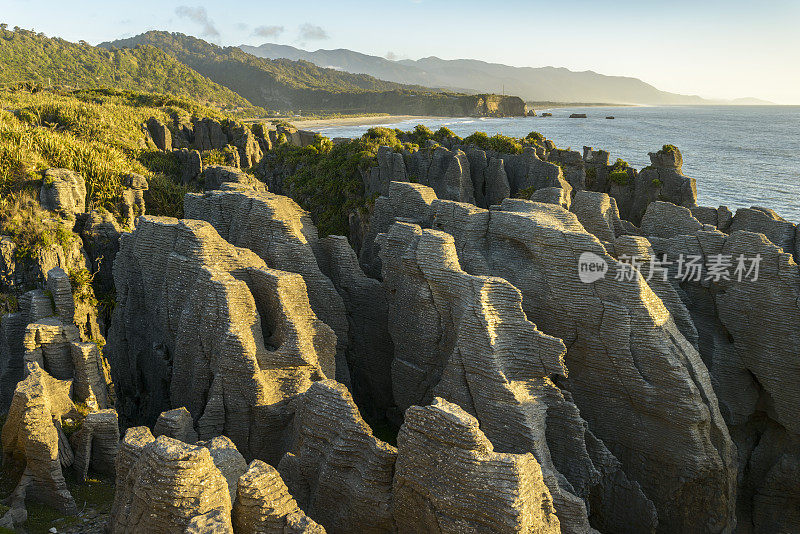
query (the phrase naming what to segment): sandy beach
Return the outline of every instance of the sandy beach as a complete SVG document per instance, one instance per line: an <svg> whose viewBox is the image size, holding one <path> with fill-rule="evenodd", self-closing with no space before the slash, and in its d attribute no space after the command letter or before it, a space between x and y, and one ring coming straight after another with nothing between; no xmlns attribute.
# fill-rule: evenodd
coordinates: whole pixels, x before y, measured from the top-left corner
<svg viewBox="0 0 800 534"><path fill-rule="evenodd" d="M286 119L292 124L299 129L310 130L314 130L331 127L340 126L369 125L392 124L399 122L418 119L420 120L434 118L426 116L400 115L383 115L379 116L346 117L323 119L301 120L296 120Z"/></svg>

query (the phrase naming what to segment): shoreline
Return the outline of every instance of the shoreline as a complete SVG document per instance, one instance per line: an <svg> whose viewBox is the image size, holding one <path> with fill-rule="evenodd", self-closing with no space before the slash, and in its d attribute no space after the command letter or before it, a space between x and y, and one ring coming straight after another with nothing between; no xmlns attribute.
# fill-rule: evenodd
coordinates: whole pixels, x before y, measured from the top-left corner
<svg viewBox="0 0 800 534"><path fill-rule="evenodd" d="M290 123L299 129L308 130L327 128L341 126L352 126L390 124L411 120L423 120L440 118L441 117L408 115L387 115L377 116L345 117L322 119L313 119L293 121L291 119L287 119Z"/></svg>

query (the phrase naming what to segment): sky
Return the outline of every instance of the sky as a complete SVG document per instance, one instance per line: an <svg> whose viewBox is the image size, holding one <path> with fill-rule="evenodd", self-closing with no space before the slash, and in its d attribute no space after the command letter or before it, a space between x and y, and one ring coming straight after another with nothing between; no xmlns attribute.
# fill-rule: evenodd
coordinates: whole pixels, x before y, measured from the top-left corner
<svg viewBox="0 0 800 534"><path fill-rule="evenodd" d="M188 0L145 0L118 2L111 0L0 0L0 22L75 41L82 40L95 44L156 29L191 34L224 46L273 42L311 50L345 48L390 58L416 59L433 55L445 59L471 58L517 66L552 66L639 78L662 90L711 98L755 97L782 104L800 104L800 0L677 0L663 1L641 0L527 0L480 1L410 0L333 0L208 2Z"/></svg>

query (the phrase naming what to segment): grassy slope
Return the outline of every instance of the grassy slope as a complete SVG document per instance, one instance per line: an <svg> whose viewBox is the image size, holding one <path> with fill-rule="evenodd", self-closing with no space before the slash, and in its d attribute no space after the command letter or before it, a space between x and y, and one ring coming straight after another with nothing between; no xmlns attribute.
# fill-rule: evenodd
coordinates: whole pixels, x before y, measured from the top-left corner
<svg viewBox="0 0 800 534"><path fill-rule="evenodd" d="M225 87L219 85L155 47L143 47L113 51L83 43L74 43L21 29L14 31L0 28L0 83L31 82L46 85L61 85L82 88L109 86L119 89L153 92L185 97L227 108L252 107L247 100Z"/></svg>

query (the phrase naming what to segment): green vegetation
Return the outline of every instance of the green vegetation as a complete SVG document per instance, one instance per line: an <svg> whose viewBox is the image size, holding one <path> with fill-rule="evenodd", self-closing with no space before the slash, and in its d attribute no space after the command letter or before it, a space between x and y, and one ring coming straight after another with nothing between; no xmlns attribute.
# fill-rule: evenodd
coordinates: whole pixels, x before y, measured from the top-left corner
<svg viewBox="0 0 800 534"><path fill-rule="evenodd" d="M669 144L665 144L664 146L663 144L662 151L665 152L674 152L678 151L677 147L673 145Z"/></svg>
<svg viewBox="0 0 800 534"><path fill-rule="evenodd" d="M313 216L321 236L332 234L349 235L348 217L351 212L368 210L374 199L365 197L362 174L369 172L369 168L376 165L375 157L380 146L387 145L398 151L404 147L393 130L381 127L372 128L359 139L349 143L334 145L329 139L318 136L314 144L300 148L286 144L279 146L270 153L271 163L276 166L286 166L294 170L284 182L285 191Z"/></svg>
<svg viewBox="0 0 800 534"><path fill-rule="evenodd" d="M628 169L630 168L629 164L620 158L618 158L612 168L609 174L609 179L618 185L623 186L628 185L629 177Z"/></svg>
<svg viewBox="0 0 800 534"><path fill-rule="evenodd" d="M183 64L163 51L151 46L120 50L109 50L84 43L72 43L59 38L48 38L43 34L17 28L13 32L0 26L0 84L15 84L24 83L43 87L62 86L77 88L113 87L119 89L160 93L188 97L232 110L236 108L252 108L249 102L229 89L221 86Z"/></svg>
<svg viewBox="0 0 800 534"><path fill-rule="evenodd" d="M483 150L490 150L504 153L517 154L521 153L523 148L522 143L517 139L499 134L490 137L484 132L476 132L462 140L468 145L473 145Z"/></svg>
<svg viewBox="0 0 800 534"><path fill-rule="evenodd" d="M448 139L453 139L457 142L461 142L463 140L453 132L449 128L442 126L434 133L432 137L436 142L441 143Z"/></svg>
<svg viewBox="0 0 800 534"><path fill-rule="evenodd" d="M46 234L43 213L37 207L36 194L42 182L42 171L51 167L66 168L80 173L86 181L87 208L104 208L118 215L121 198L121 175L132 172L146 175L152 189L146 195L153 203L148 203L148 213L171 215L182 214L182 208L175 209L187 189L170 182L178 179L179 167L176 158L171 154L145 148L145 135L142 126L151 116L170 124L173 117L187 119L208 117L221 118L218 112L187 100L159 95L107 90L80 90L76 91L7 89L0 89L0 233L13 235L18 247L18 254L29 256L53 242L61 242L68 232L52 228L52 235Z"/></svg>
<svg viewBox="0 0 800 534"><path fill-rule="evenodd" d="M653 187L658 188L662 186L663 184L662 180L656 178L652 180L652 183Z"/></svg>
<svg viewBox="0 0 800 534"><path fill-rule="evenodd" d="M519 190L515 196L515 198L526 199L524 200L529 200L533 194L536 190L535 186L530 186L530 187L520 190Z"/></svg>

